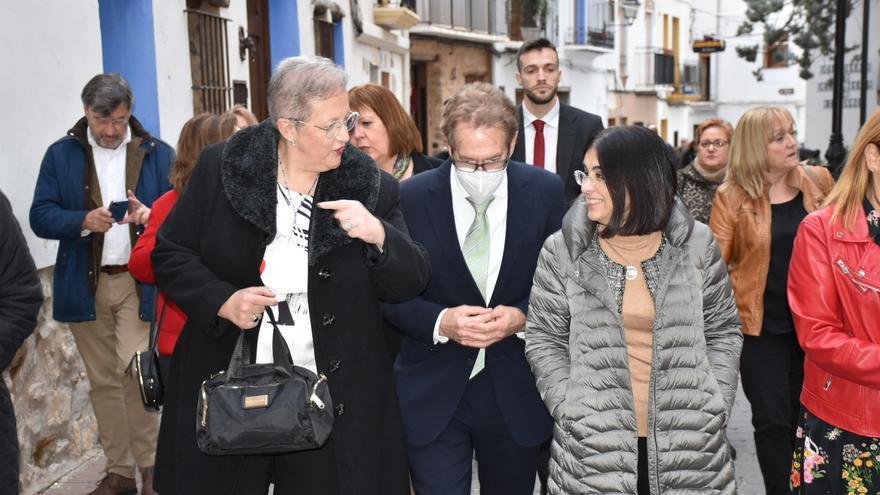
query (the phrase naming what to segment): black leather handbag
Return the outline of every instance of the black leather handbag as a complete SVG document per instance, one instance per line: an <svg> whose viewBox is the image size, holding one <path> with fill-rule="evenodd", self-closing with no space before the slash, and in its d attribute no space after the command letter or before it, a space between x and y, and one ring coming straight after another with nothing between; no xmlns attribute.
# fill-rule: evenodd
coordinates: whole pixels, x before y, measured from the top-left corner
<svg viewBox="0 0 880 495"><path fill-rule="evenodd" d="M271 309L266 310L273 328L273 363L249 364L251 351L243 329L238 339L227 370L221 371L202 383L199 392L196 417L197 443L202 452L209 455L279 454L319 448L325 444L331 433L333 424L332 403L326 377L292 363L288 346L280 332Z"/></svg>
<svg viewBox="0 0 880 495"><path fill-rule="evenodd" d="M167 305L163 305L159 318L156 318L156 311L158 303L158 297L154 301L154 316L150 324L149 343L146 351L137 351L133 357L128 367L132 374L133 378L137 380L142 401L145 407L150 410L160 411L163 401L164 389L158 359L158 351L156 343Z"/></svg>

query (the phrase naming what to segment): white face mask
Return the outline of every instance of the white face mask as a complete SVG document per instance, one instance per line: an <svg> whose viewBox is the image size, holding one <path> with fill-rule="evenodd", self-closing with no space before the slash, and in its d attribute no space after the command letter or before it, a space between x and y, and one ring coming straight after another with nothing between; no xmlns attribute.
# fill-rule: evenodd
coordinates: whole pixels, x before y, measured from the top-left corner
<svg viewBox="0 0 880 495"><path fill-rule="evenodd" d="M481 204L494 195L504 178L506 173L506 169L501 171L491 172L480 170L473 172L462 172L455 168L459 182L466 191L471 199L477 204Z"/></svg>

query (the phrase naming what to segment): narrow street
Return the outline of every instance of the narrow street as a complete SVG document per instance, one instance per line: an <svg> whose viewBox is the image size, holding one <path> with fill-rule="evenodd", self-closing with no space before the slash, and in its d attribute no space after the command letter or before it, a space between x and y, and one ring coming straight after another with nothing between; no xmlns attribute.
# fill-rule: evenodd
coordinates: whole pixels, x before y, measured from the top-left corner
<svg viewBox="0 0 880 495"><path fill-rule="evenodd" d="M740 386L728 428L728 435L731 443L737 452L736 468L738 493L742 495L765 495L757 462L751 424L751 415L748 403L744 396ZM78 495L90 491L101 478L104 464L104 457L97 448L83 458L82 462L51 487L41 492L42 495ZM479 495L479 485L475 475L472 487L471 495ZM536 481L535 495L540 493ZM474 467L475 474L477 467L475 462Z"/></svg>

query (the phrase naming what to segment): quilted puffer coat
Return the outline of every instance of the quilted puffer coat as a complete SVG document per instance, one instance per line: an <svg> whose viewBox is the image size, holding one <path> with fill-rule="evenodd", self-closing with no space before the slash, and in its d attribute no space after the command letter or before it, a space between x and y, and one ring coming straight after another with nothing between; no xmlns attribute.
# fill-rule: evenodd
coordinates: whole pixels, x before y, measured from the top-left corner
<svg viewBox="0 0 880 495"><path fill-rule="evenodd" d="M526 335L526 354L542 397L554 419L549 488L553 494L635 494L637 481L637 428L626 341L615 297L596 258L587 252L596 228L587 217L584 202L581 197L567 213L561 230L546 240L537 268L530 301ZM714 237L706 226L695 222L678 204L665 233L667 244L661 255L659 283L655 292L655 315L652 368L649 387L648 446L648 468L651 494L736 494L734 468L724 430L735 395L742 338L733 292Z"/></svg>

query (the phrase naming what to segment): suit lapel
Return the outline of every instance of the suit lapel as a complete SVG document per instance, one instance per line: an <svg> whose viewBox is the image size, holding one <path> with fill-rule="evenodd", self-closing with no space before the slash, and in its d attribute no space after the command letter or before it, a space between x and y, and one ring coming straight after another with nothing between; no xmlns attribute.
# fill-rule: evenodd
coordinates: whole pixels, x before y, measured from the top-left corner
<svg viewBox="0 0 880 495"><path fill-rule="evenodd" d="M521 176L518 169L514 166L508 168L508 201L504 251L499 273L492 295L491 307L496 306L499 299L506 299L503 289L508 285L508 281L513 275L518 265L518 255L523 252L522 245L530 234L530 218L533 208L534 202L532 198L533 191L528 187L528 183Z"/></svg>
<svg viewBox="0 0 880 495"><path fill-rule="evenodd" d="M425 215L431 224L432 230L437 237L437 243L441 247L444 256L449 262L447 269L452 270L460 280L466 280L467 290L471 292L467 300L483 300L482 295L471 274L463 255L457 235L450 182L452 173L451 160L447 160L437 170L435 182L428 187L429 201L423 201L422 205L425 210Z"/></svg>
<svg viewBox="0 0 880 495"><path fill-rule="evenodd" d="M572 156L576 133L577 128L572 115L568 112L568 108L560 103L560 113L558 133L556 163L556 171L565 183L572 172L571 167Z"/></svg>
<svg viewBox="0 0 880 495"><path fill-rule="evenodd" d="M524 120L522 105L518 106L518 132L514 152L511 158L516 161L525 162L525 145L524 128L523 124Z"/></svg>

